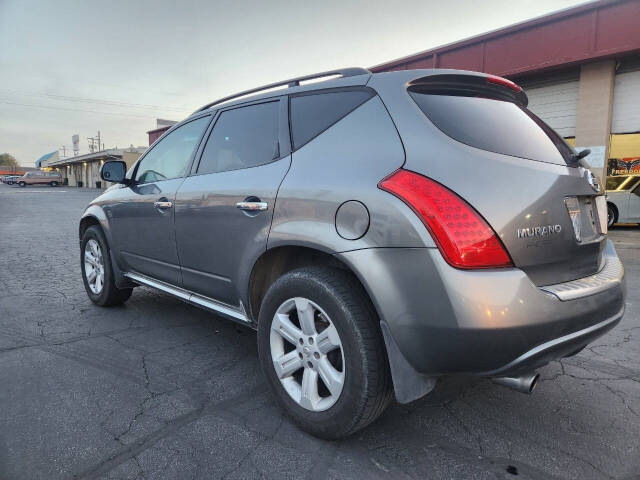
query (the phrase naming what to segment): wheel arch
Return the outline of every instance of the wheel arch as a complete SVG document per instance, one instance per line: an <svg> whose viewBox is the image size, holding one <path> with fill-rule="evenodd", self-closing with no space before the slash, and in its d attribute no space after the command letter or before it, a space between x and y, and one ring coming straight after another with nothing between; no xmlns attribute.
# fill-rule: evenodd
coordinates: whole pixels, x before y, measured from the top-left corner
<svg viewBox="0 0 640 480"><path fill-rule="evenodd" d="M291 244L289 245L281 245L268 249L257 258L253 265L248 281L247 295L249 314L253 322L257 325L261 303L270 285L281 276L290 271L307 266L322 265L346 271L354 277L371 303L374 310L378 313L369 293L358 276L349 265L333 254L320 247L304 245Z"/></svg>
<svg viewBox="0 0 640 480"><path fill-rule="evenodd" d="M281 244L265 251L255 261L248 280L247 290L248 314L253 323L257 326L261 302L270 285L281 276L290 271L307 266L315 266L320 265L338 269L349 273L359 285L371 304L371 308L377 315L377 324L382 318L370 292L358 273L351 265L334 253L327 251L324 247L305 244Z"/></svg>
<svg viewBox="0 0 640 480"><path fill-rule="evenodd" d="M118 256L112 240L112 236L107 217L103 209L96 205L91 205L85 211L80 220L78 230L80 244L84 234L88 228L95 225L99 227L104 235L109 249L109 255L115 279L115 283L118 288L128 288L135 285L124 276L118 261Z"/></svg>
<svg viewBox="0 0 640 480"><path fill-rule="evenodd" d="M99 226L104 233L101 223L98 218L93 215L86 215L81 218L78 231L79 235L79 241L81 241L86 231L89 227L94 225Z"/></svg>

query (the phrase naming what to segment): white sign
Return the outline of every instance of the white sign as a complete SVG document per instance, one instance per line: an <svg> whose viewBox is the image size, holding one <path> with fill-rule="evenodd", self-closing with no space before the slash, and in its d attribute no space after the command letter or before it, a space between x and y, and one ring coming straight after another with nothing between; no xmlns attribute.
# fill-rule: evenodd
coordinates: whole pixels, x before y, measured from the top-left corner
<svg viewBox="0 0 640 480"><path fill-rule="evenodd" d="M605 168L605 156L606 146L589 146L587 147L576 147L576 151L579 152L582 150L587 149L591 150L591 153L584 158L592 168Z"/></svg>
<svg viewBox="0 0 640 480"><path fill-rule="evenodd" d="M72 137L73 148L74 156L78 155L79 151L79 135L77 134L73 134Z"/></svg>

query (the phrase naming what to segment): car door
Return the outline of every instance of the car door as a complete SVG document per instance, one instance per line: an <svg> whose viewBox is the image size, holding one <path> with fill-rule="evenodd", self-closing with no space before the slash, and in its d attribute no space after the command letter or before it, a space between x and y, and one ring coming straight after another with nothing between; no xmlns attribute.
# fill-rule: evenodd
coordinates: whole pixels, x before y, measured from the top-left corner
<svg viewBox="0 0 640 480"><path fill-rule="evenodd" d="M125 271L140 273L179 286L181 282L180 269L176 250L174 218L174 201L176 192L190 166L192 159L211 117L207 115L186 123L172 130L152 146L136 165L132 173L133 183L129 186L117 190L113 201L105 208L111 226L113 239Z"/></svg>
<svg viewBox="0 0 640 480"><path fill-rule="evenodd" d="M235 307L239 306L239 290L243 268L265 250L278 188L290 165L290 142L288 132L287 102L283 97L232 107L219 112L202 145L198 165L194 164L192 173L179 188L176 197L176 237L184 288Z"/></svg>

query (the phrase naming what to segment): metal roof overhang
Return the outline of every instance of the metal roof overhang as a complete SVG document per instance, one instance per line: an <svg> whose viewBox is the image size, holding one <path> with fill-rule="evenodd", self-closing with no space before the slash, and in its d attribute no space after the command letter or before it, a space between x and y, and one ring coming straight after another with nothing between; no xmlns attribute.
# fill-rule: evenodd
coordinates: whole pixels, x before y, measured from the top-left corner
<svg viewBox="0 0 640 480"><path fill-rule="evenodd" d="M92 153L79 156L65 158L53 163L48 165L48 167L57 167L70 165L80 163L97 161L104 160L115 157L122 158L123 150L109 150Z"/></svg>
<svg viewBox="0 0 640 480"><path fill-rule="evenodd" d="M530 20L484 34L371 67L371 72L428 68L451 68L471 70L512 77L595 60L640 52L640 29L637 22L640 17L640 0L599 0Z"/></svg>

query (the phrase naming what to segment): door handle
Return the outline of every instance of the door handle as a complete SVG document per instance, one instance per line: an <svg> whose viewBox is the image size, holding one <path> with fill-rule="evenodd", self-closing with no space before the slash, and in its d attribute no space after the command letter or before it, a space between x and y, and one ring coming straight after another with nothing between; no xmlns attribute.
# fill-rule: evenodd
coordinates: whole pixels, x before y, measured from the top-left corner
<svg viewBox="0 0 640 480"><path fill-rule="evenodd" d="M267 210L268 206L267 202L253 201L244 201L236 203L236 207L241 210L246 211L254 212Z"/></svg>
<svg viewBox="0 0 640 480"><path fill-rule="evenodd" d="M154 206L159 209L164 210L171 208L173 205L174 204L170 201L156 201L155 203L154 201Z"/></svg>

